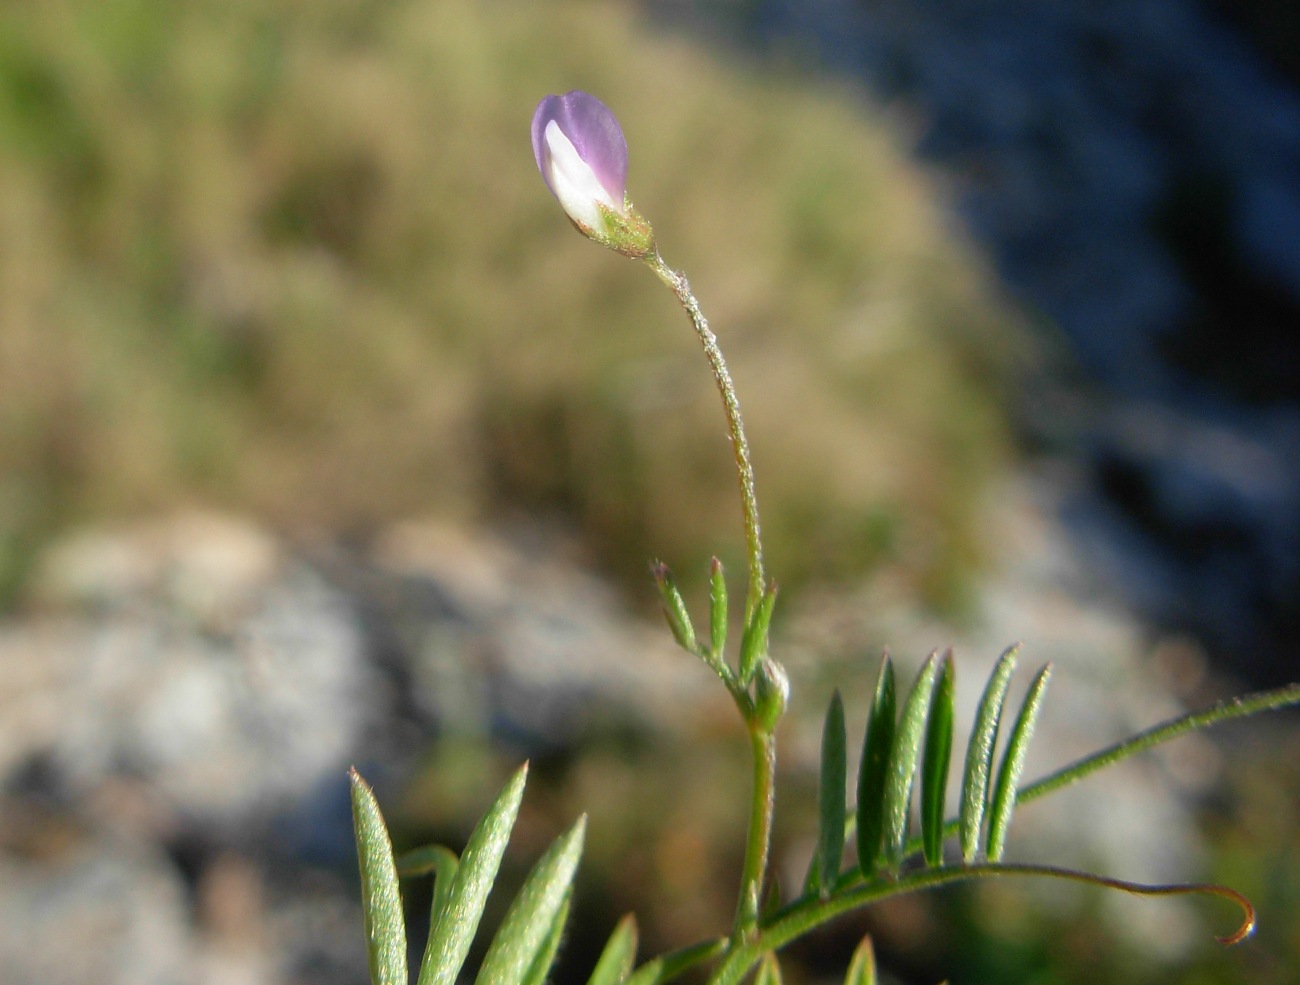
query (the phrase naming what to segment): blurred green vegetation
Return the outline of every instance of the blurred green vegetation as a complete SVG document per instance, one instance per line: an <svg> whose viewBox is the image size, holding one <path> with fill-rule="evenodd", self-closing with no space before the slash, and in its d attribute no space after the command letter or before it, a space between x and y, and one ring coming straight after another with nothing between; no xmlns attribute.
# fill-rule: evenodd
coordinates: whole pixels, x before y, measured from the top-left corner
<svg viewBox="0 0 1300 985"><path fill-rule="evenodd" d="M737 505L718 400L687 322L652 276L576 237L535 173L526 130L538 97L578 86L598 93L622 118L631 147L630 193L655 226L667 261L687 271L729 355L749 421L772 566L787 584L891 565L931 604L955 605L982 554L975 527L984 486L1008 453L1001 395L1021 342L977 262L947 228L931 182L908 161L887 125L865 117L858 100L767 71L720 63L694 46L652 33L625 4L436 0L272 2L54 0L0 8L0 582L12 594L34 550L52 531L77 520L197 504L249 511L292 533L363 535L391 518L425 512L479 518L525 511L562 514L612 571L640 578L651 554L702 575L708 554L742 557Z"/></svg>

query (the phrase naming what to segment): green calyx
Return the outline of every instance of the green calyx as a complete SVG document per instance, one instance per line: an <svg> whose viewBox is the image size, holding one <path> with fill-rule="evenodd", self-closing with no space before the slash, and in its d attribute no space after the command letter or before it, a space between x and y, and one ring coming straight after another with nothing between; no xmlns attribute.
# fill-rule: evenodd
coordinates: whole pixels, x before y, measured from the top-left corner
<svg viewBox="0 0 1300 985"><path fill-rule="evenodd" d="M602 204L598 205L603 220L604 230L582 230L593 240L631 259L644 259L654 254L655 246L652 226L633 206L630 199L625 198L623 214Z"/></svg>
<svg viewBox="0 0 1300 985"><path fill-rule="evenodd" d="M754 677L754 720L765 733L771 734L784 714L788 703L790 686L788 676L782 665L769 657L764 657L760 662Z"/></svg>

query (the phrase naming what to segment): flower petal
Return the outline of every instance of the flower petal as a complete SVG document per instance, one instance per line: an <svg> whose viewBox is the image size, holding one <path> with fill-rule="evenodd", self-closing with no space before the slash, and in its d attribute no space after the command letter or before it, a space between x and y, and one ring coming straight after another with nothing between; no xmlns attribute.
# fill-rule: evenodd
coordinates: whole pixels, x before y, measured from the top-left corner
<svg viewBox="0 0 1300 985"><path fill-rule="evenodd" d="M538 167L551 190L556 193L552 175L548 173L546 132L548 124L554 122L589 168L618 211L622 211L625 194L628 154L626 141L617 120L612 111L593 95L575 89L561 96L549 95L540 102L535 112L532 127L533 146Z"/></svg>
<svg viewBox="0 0 1300 985"><path fill-rule="evenodd" d="M544 160L546 165L543 172L552 191L568 215L576 222L590 230L601 230L603 226L599 203L621 213L622 205L613 200L594 172L580 156L574 145L562 131L558 123L553 120L547 123L544 134Z"/></svg>

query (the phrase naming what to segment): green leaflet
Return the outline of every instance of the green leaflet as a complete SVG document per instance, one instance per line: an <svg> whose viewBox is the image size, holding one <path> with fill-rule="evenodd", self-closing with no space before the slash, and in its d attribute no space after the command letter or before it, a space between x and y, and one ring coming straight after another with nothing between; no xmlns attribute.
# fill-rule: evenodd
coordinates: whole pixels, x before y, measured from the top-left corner
<svg viewBox="0 0 1300 985"><path fill-rule="evenodd" d="M980 701L967 750L963 778L960 811L960 841L963 858L968 864L976 855L988 802L989 786L996 740L1009 683L1016 664L1019 648L1018 644L1007 649L1001 656L990 676Z"/></svg>
<svg viewBox="0 0 1300 985"><path fill-rule="evenodd" d="M704 941L672 952L662 959L662 968L660 981L669 981L695 965L710 960L723 952L729 942L724 938Z"/></svg>
<svg viewBox="0 0 1300 985"><path fill-rule="evenodd" d="M883 856L891 869L896 869L901 859L906 838L913 779L916 772L938 665L938 655L932 653L922 667L901 711L897 732L886 770L882 812L881 845Z"/></svg>
<svg viewBox="0 0 1300 985"><path fill-rule="evenodd" d="M421 963L418 985L454 985L470 948L517 815L527 777L527 764L520 767L500 792L471 835L433 925Z"/></svg>
<svg viewBox="0 0 1300 985"><path fill-rule="evenodd" d="M728 600L723 567L718 558L714 557L711 565L710 588L710 649L713 663L720 665L724 662L727 631L728 607Z"/></svg>
<svg viewBox="0 0 1300 985"><path fill-rule="evenodd" d="M630 913L622 918L611 934L589 980L587 985L620 985L630 974L633 969L638 942L637 924L634 917Z"/></svg>
<svg viewBox="0 0 1300 985"><path fill-rule="evenodd" d="M726 949L728 942L727 938L719 938L698 943L678 950L649 962L638 969L623 985L656 985L673 980L691 967L714 958Z"/></svg>
<svg viewBox="0 0 1300 985"><path fill-rule="evenodd" d="M819 820L818 843L811 862L805 885L805 893L818 892L824 899L833 888L842 862L845 836L847 764L847 740L842 698L837 689L832 696L825 720L822 739L819 790Z"/></svg>
<svg viewBox="0 0 1300 985"><path fill-rule="evenodd" d="M942 864L945 801L953 732L954 709L955 671L951 649L943 655L929 711L921 778L921 825L924 854L928 865L935 866Z"/></svg>
<svg viewBox="0 0 1300 985"><path fill-rule="evenodd" d="M1024 763L1024 759L1051 673L1051 664L1042 668L1030 688L1023 703L1004 753L991 805L986 848L987 858L995 862L1001 858L1016 798L1016 788Z"/></svg>
<svg viewBox="0 0 1300 985"><path fill-rule="evenodd" d="M557 955L569 914L571 901L571 892L566 892L559 909L551 919L550 926L520 985L544 985Z"/></svg>
<svg viewBox="0 0 1300 985"><path fill-rule="evenodd" d="M865 733L857 787L856 819L859 868L865 877L870 878L880 851L885 774L894 740L895 720L895 688L892 662L887 653L883 656L877 679L871 711Z"/></svg>
<svg viewBox="0 0 1300 985"><path fill-rule="evenodd" d="M759 914L760 923L770 920L782 909L784 896L781 888L779 874L775 872L770 872L768 878L768 882Z"/></svg>
<svg viewBox="0 0 1300 985"><path fill-rule="evenodd" d="M372 985L407 985L406 935L397 875L390 837L372 790L353 767L349 774L353 815L362 887L362 898L370 974Z"/></svg>
<svg viewBox="0 0 1300 985"><path fill-rule="evenodd" d="M773 951L764 954L754 979L753 985L783 985L778 959Z"/></svg>
<svg viewBox="0 0 1300 985"><path fill-rule="evenodd" d="M553 931L554 922L565 904L582 850L586 819L584 815L564 834L557 838L538 861L512 903L482 963L476 981L478 985L512 985L523 980Z"/></svg>
<svg viewBox="0 0 1300 985"><path fill-rule="evenodd" d="M770 625L777 594L777 586L771 585L765 591L744 630L742 637L739 665L739 679L742 685L748 686L763 657L767 655Z"/></svg>
<svg viewBox="0 0 1300 985"><path fill-rule="evenodd" d="M698 652L695 631L688 611L675 580L669 568L661 562L655 561L650 568L661 598L661 605L673 636L679 645L688 652L694 654Z"/></svg>
<svg viewBox="0 0 1300 985"><path fill-rule="evenodd" d="M865 936L854 951L846 976L844 985L876 985L877 981L875 959L871 936Z"/></svg>
<svg viewBox="0 0 1300 985"><path fill-rule="evenodd" d="M625 981L624 985L656 985L665 980L664 973L664 958L657 958L644 965Z"/></svg>

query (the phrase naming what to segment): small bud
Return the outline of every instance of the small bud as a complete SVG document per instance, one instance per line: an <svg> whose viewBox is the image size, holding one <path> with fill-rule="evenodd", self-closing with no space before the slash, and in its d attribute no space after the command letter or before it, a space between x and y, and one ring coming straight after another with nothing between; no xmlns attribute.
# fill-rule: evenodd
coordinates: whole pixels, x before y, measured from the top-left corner
<svg viewBox="0 0 1300 985"><path fill-rule="evenodd" d="M722 661L726 643L728 610L728 601L723 567L718 558L714 557L711 564L710 587L710 644L713 657Z"/></svg>
<svg viewBox="0 0 1300 985"><path fill-rule="evenodd" d="M777 593L777 586L772 583L764 594L744 630L742 637L740 659L740 681L747 684L752 677L761 659L767 655L769 638L769 629Z"/></svg>
<svg viewBox="0 0 1300 985"><path fill-rule="evenodd" d="M645 258L654 252L653 233L648 223L633 208L625 190L628 156L626 141L616 117L599 99L576 89L561 96L547 95L537 106L532 123L532 140L536 162L542 177L577 229L590 238L631 258Z"/></svg>
<svg viewBox="0 0 1300 985"><path fill-rule="evenodd" d="M785 712L790 688L788 676L782 665L769 657L764 657L760 663L754 680L754 714L759 725L769 734L773 731Z"/></svg>
<svg viewBox="0 0 1300 985"><path fill-rule="evenodd" d="M662 607L674 638L682 648L693 654L697 653L697 646L694 628L684 601L669 568L661 562L655 561L650 568L660 594Z"/></svg>

